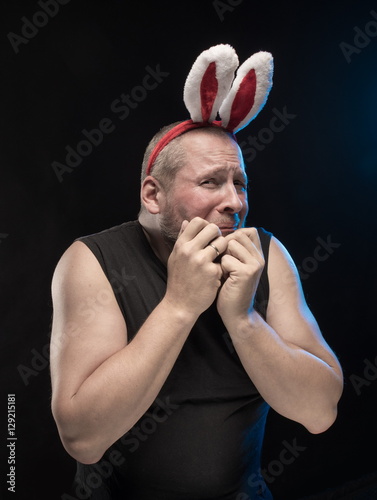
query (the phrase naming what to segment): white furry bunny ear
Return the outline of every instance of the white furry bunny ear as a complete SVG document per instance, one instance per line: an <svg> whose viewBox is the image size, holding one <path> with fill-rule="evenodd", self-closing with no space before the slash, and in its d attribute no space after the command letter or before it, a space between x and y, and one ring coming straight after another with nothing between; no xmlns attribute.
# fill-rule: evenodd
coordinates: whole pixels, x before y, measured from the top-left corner
<svg viewBox="0 0 377 500"><path fill-rule="evenodd" d="M238 70L236 78L234 79L235 71L239 63L236 52L230 45L222 44L212 47L201 53L194 63L187 77L184 88L184 102L192 119L181 122L172 128L159 140L150 154L145 174L150 175L155 161L162 150L175 138L195 128L211 126L221 127L234 134L246 126L251 120L255 118L265 104L272 85L273 59L269 52L259 52L253 55L242 64ZM218 113L221 120L216 120Z"/></svg>
<svg viewBox="0 0 377 500"><path fill-rule="evenodd" d="M184 102L193 122L213 122L216 118L217 114L222 103L229 91L233 80L235 71L239 63L237 55L235 51L230 45L223 44L212 47L200 54L194 63L187 77L184 88Z"/></svg>
<svg viewBox="0 0 377 500"><path fill-rule="evenodd" d="M239 68L235 79L229 93L221 105L219 112L221 118L222 126L231 132L236 133L250 123L262 109L267 99L272 86L273 64L273 58L270 53L261 51L253 55L244 62Z"/></svg>

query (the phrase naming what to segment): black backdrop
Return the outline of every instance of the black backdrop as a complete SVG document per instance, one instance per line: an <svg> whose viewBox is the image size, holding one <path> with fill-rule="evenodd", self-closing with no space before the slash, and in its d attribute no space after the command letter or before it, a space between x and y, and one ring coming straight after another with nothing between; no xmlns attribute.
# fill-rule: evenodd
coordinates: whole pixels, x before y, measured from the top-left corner
<svg viewBox="0 0 377 500"><path fill-rule="evenodd" d="M73 239L137 217L139 168L146 143L160 126L187 117L181 94L186 75L199 52L219 43L233 44L241 62L258 50L272 51L275 59L274 85L268 103L256 120L237 135L245 154L251 183L249 224L268 228L285 244L299 266L306 296L327 340L338 355L345 371L345 389L336 423L324 434L312 436L301 426L270 412L262 467L277 500L293 500L329 492L320 498L346 498L340 491L369 490L362 498L377 498L370 490L376 468L376 416L377 360L375 315L376 303L376 221L377 3L370 1L297 3L239 0L189 2L98 0L30 1L6 0L1 3L1 193L0 250L1 272L1 488L5 498L50 500L76 497L69 489L76 465L62 448L50 411L48 348L51 313L50 282L57 260ZM16 394L16 493L7 490L12 455L7 425L7 394ZM80 142L99 125L107 131L102 136L91 134L97 145ZM294 447L294 460L284 460L284 448ZM122 95L130 96L129 105L119 103ZM81 158L71 152L79 150Z"/></svg>

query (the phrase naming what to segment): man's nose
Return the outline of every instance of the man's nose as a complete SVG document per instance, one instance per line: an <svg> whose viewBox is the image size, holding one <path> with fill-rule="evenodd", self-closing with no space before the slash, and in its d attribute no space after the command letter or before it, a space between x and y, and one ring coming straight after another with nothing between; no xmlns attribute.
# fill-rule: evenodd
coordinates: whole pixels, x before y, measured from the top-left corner
<svg viewBox="0 0 377 500"><path fill-rule="evenodd" d="M244 205L243 201L241 198L236 186L232 183L227 184L224 188L224 192L222 201L219 208L219 211L237 213L241 211Z"/></svg>

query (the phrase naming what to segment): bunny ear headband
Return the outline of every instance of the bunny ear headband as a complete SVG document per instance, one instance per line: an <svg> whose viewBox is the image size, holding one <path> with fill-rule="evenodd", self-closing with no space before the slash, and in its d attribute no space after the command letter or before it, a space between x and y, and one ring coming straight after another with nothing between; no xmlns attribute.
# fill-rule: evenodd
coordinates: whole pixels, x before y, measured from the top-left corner
<svg viewBox="0 0 377 500"><path fill-rule="evenodd" d="M234 75L239 63L235 50L229 45L220 44L212 47L200 54L194 63L185 82L183 99L191 119L181 122L164 135L156 145L149 158L146 174L149 175L157 156L166 145L176 137L191 129L212 126L220 127L233 134L238 132L246 126L256 117L263 107L272 86L273 60L271 53L261 51L251 56L239 67L235 79ZM219 115L220 121L215 120Z"/></svg>

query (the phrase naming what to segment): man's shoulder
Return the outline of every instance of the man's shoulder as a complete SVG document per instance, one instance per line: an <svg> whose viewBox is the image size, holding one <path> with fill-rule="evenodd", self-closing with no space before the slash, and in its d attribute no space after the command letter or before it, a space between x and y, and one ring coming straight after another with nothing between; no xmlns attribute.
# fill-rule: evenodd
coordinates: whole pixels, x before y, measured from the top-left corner
<svg viewBox="0 0 377 500"><path fill-rule="evenodd" d="M134 221L129 221L107 228L101 230L94 233L92 233L79 237L74 241L96 240L101 241L109 239L118 238L126 235L136 231L140 231L140 223L136 220L132 220Z"/></svg>

